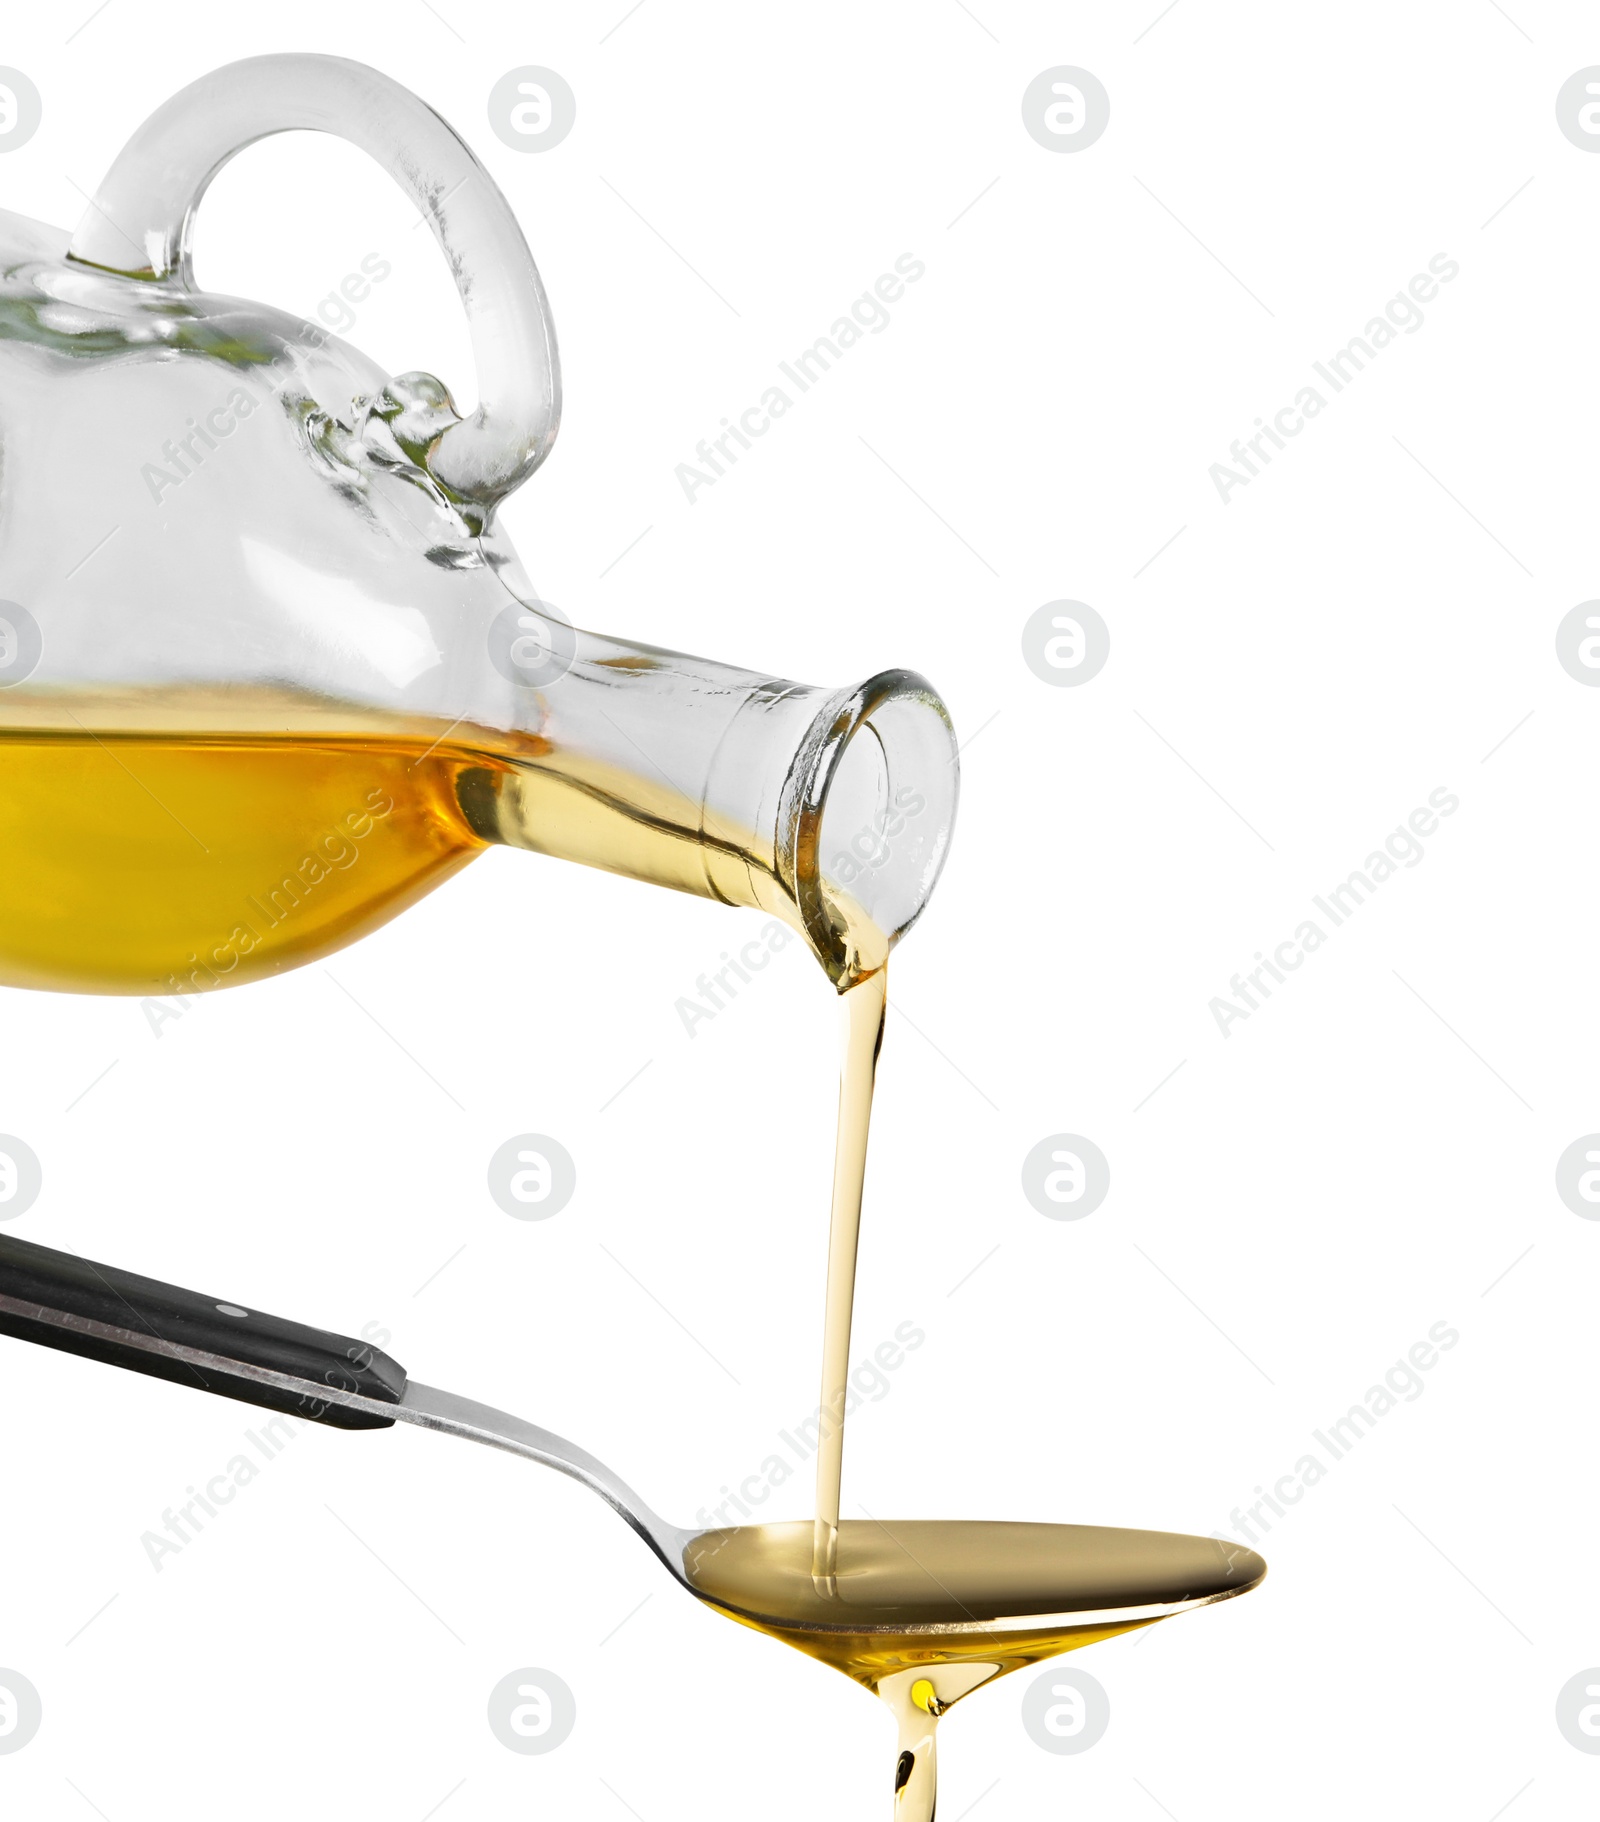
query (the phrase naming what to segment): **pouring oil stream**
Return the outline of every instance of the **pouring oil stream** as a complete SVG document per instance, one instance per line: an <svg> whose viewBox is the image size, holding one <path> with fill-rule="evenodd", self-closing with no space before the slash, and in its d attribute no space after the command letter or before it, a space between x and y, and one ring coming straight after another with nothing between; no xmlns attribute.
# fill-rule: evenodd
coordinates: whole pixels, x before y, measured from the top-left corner
<svg viewBox="0 0 1600 1822"><path fill-rule="evenodd" d="M828 1251L812 1571L820 1592L832 1592L837 1569L845 1412L863 1190L877 1061L883 1038L887 998L887 959L842 994L843 1045Z"/></svg>

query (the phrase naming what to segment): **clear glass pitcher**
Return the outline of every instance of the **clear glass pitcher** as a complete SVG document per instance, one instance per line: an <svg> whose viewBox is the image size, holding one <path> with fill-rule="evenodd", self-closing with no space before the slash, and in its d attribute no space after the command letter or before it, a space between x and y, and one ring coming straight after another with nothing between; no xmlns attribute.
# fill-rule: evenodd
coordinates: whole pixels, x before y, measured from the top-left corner
<svg viewBox="0 0 1600 1822"><path fill-rule="evenodd" d="M948 849L959 785L949 714L925 680L898 669L832 691L576 629L534 594L494 510L549 454L561 408L556 341L539 275L507 202L461 138L422 101L370 68L333 57L275 54L223 67L172 97L132 136L74 235L0 212L0 853L0 982L33 987L160 995L244 982L314 958L377 926L496 841L777 914L800 930L840 990L877 965L926 904ZM242 146L290 128L336 132L378 158L432 224L468 311L482 404L463 418L444 384L423 371L392 377L316 323L195 287L190 256L193 216L212 176Z"/></svg>

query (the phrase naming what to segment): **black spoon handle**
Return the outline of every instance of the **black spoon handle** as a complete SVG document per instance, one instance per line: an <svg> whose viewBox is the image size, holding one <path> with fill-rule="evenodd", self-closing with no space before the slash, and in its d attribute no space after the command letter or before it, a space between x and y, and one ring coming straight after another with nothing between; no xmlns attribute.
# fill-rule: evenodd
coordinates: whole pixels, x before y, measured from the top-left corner
<svg viewBox="0 0 1600 1822"><path fill-rule="evenodd" d="M336 1427L358 1429L392 1427L394 1418L336 1401L341 1393L396 1406L406 1390L406 1373L392 1358L365 1342L346 1338L18 1239L0 1235L0 1333Z"/></svg>

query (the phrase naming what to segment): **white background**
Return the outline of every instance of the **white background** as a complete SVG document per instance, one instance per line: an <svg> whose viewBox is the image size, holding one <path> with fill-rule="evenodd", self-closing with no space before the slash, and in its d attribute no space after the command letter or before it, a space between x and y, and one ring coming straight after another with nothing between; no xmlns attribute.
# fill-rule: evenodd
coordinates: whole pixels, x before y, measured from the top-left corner
<svg viewBox="0 0 1600 1822"><path fill-rule="evenodd" d="M231 56L309 48L367 59L423 95L465 134L513 202L549 286L568 391L557 453L504 514L537 584L578 622L831 685L901 662L933 677L970 744L952 860L927 917L896 958L862 1250L857 1356L910 1319L928 1336L851 1433L846 1512L1056 1519L1209 1532L1274 1481L1436 1321L1461 1342L1269 1535L1260 1592L1073 1659L1110 1691L1111 1730L1079 1758L1041 1753L1018 1719L1027 1673L973 1698L943 1728L941 1815L1118 1817L1573 1816L1600 1774L1555 1728L1556 1691L1600 1656L1592 1564L1595 1228L1556 1198L1555 1158L1599 1121L1592 952L1599 699L1556 664L1556 623L1597 588L1593 535L1599 167L1556 130L1556 89L1600 54L1589 8L1551 0L1311 7L1150 0L799 7L449 4L207 12L199 31L114 0L78 31L80 5L9 19L0 51L44 96L38 136L0 163L0 206L70 227L124 138L169 92ZM691 1041L673 1005L759 919L530 856L495 851L397 923L327 965L202 1002L155 1038L137 1001L3 993L0 1124L40 1153L45 1191L11 1232L349 1333L376 1322L407 1369L579 1438L679 1521L756 1468L815 1403L836 1032L828 988L797 946ZM591 1495L547 1472L422 1433L307 1431L158 1575L139 1539L240 1450L248 1409L4 1341L1 1658L43 1693L41 1734L0 1766L0 1806L32 1819L369 1814L381 1817L885 1815L891 1722L845 1680L696 1606ZM351 147L298 135L249 150L213 186L198 227L201 282L307 312L371 251L394 264L349 335L393 371L423 365L474 396L464 324L440 256L401 195ZM908 251L928 274L736 469L688 505L673 470ZM1461 809L1266 1006L1223 1038L1207 1003L1442 785ZM1222 505L1206 471L1443 251L1461 274L1265 473ZM508 1220L484 1188L492 1150L529 1129L558 1136L578 1161L577 1196L547 1223ZM484 1721L489 1688L527 1664L555 1670L577 1694L577 1729L547 1757L508 1754ZM1045 1221L1020 1192L1023 1155L1061 1130L1091 1136L1111 1160L1111 1194L1082 1222ZM1022 89L1054 64L1088 67L1111 93L1110 130L1078 156L1043 151L1021 127ZM1111 627L1111 662L1083 688L1048 688L1022 662L1023 621L1062 596L1092 603ZM522 63L560 70L579 98L572 136L537 157L502 146L484 112L495 79ZM803 1473L762 1514L808 1511Z"/></svg>

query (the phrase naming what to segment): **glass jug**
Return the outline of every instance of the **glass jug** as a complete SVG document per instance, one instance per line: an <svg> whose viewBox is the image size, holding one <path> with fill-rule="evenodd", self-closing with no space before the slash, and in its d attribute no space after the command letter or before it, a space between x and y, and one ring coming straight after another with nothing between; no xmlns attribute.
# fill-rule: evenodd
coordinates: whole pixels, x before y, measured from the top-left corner
<svg viewBox="0 0 1600 1822"><path fill-rule="evenodd" d="M840 991L877 967L927 903L949 843L959 787L947 709L924 679L899 669L832 691L576 629L536 595L494 515L551 450L561 407L556 342L538 272L506 200L457 134L418 98L372 69L338 58L293 54L251 58L206 75L161 106L121 151L74 236L0 211L0 854L0 983L135 995L185 993L257 979L328 953L394 915L495 841L780 915L801 932ZM244 145L290 128L340 133L379 159L433 226L469 317L482 404L463 418L442 382L419 370L392 377L316 323L195 288L190 257L193 217L212 175Z"/></svg>

